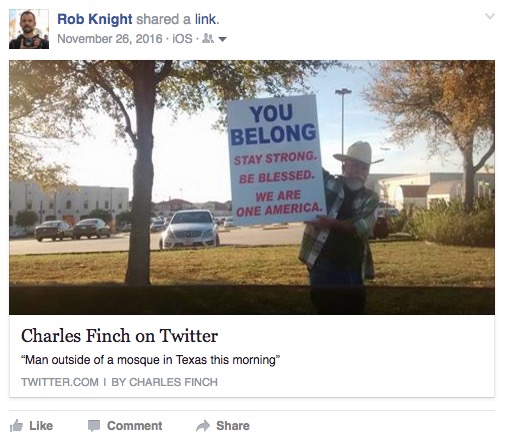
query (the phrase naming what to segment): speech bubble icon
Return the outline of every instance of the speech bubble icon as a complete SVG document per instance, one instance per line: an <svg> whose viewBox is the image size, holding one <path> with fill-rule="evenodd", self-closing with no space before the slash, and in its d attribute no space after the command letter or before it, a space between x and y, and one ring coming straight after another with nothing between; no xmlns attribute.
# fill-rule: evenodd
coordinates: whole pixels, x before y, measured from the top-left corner
<svg viewBox="0 0 505 440"><path fill-rule="evenodd" d="M88 430L90 430L92 432L96 430L100 430L100 420L88 420Z"/></svg>

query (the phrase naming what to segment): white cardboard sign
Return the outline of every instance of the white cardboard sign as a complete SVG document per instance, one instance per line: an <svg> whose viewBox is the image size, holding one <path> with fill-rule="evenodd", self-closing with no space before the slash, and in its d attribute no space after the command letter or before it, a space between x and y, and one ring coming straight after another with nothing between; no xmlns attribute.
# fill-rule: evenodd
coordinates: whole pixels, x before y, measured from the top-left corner
<svg viewBox="0 0 505 440"><path fill-rule="evenodd" d="M316 101L315 95L232 101L228 101L228 134L234 223L240 225L253 225L292 222L312 220L318 215L326 214L321 160Z"/></svg>

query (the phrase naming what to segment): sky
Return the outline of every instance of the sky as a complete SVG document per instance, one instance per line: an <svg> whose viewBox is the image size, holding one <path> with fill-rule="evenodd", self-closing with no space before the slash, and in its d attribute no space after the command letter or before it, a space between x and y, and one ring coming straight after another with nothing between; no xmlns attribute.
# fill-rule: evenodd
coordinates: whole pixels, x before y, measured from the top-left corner
<svg viewBox="0 0 505 440"><path fill-rule="evenodd" d="M364 62L350 62L362 66L363 70L351 71L335 68L309 80L316 97L321 148L322 166L335 175L340 172L341 165L332 155L341 151L342 127L342 97L335 94L335 89L347 88L353 91L344 97L344 149L357 140L368 141L372 146L373 160L380 159L385 161L372 166L370 173L462 172L461 155L457 150L443 160L437 156L429 158L426 142L422 137L406 149L388 143L386 139L390 135L380 114L372 113L361 95L370 80L369 64ZM218 117L217 111L210 109L192 117L180 116L174 123L168 110L157 110L153 128L155 145L153 152L154 174L153 201L158 202L175 198L181 198L194 203L231 200L230 176L227 133L211 128ZM111 119L94 115L89 120L92 136L77 140L77 145L69 146L51 155L52 159L67 163L70 167L70 177L77 185L128 187L132 198L132 169L136 153L130 141L115 140L114 128Z"/></svg>

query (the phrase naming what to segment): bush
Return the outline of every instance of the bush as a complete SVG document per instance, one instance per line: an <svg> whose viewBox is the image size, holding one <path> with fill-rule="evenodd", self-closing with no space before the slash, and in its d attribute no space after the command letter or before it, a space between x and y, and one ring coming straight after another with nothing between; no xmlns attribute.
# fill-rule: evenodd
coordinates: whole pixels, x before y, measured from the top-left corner
<svg viewBox="0 0 505 440"><path fill-rule="evenodd" d="M398 216L393 217L389 215L385 217L388 219L389 233L410 232L410 224L412 220L413 214L415 210L414 206L410 205L403 208Z"/></svg>
<svg viewBox="0 0 505 440"><path fill-rule="evenodd" d="M18 211L15 220L15 224L17 225L25 228L33 226L38 220L38 214L33 211L29 210L26 210L22 211Z"/></svg>
<svg viewBox="0 0 505 440"><path fill-rule="evenodd" d="M131 224L133 216L132 217L132 212L128 210L129 211L124 211L120 213L116 216L116 223L119 224Z"/></svg>
<svg viewBox="0 0 505 440"><path fill-rule="evenodd" d="M450 202L441 202L429 209L417 209L412 213L412 217L408 224L408 230L415 238L443 244L472 246L495 247L495 211L494 200L477 200L472 210L466 210L460 201Z"/></svg>

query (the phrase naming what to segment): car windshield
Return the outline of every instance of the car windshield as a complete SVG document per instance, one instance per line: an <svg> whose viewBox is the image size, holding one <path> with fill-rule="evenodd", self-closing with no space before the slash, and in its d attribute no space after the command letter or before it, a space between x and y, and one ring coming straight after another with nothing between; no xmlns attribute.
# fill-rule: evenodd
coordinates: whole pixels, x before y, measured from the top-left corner
<svg viewBox="0 0 505 440"><path fill-rule="evenodd" d="M156 220L151 223L154 225L162 225L164 224L164 220Z"/></svg>
<svg viewBox="0 0 505 440"><path fill-rule="evenodd" d="M212 223L212 219L211 215L207 212L188 212L186 213L176 213L172 219L170 224L191 223Z"/></svg>
<svg viewBox="0 0 505 440"><path fill-rule="evenodd" d="M98 223L98 221L96 220L83 220L78 223L80 225L94 225Z"/></svg>
<svg viewBox="0 0 505 440"><path fill-rule="evenodd" d="M41 226L46 227L58 227L60 224L60 222L56 221L49 221L41 224Z"/></svg>

